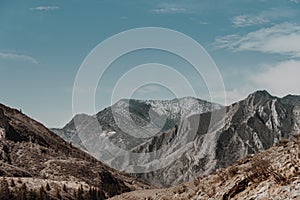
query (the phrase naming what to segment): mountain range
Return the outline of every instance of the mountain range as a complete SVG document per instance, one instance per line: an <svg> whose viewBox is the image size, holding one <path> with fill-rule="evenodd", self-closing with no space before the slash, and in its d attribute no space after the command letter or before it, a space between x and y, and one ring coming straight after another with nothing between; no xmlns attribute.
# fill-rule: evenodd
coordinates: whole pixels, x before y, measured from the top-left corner
<svg viewBox="0 0 300 200"><path fill-rule="evenodd" d="M190 97L163 101L153 100L128 100L124 99L92 116L83 114L77 115L62 129L49 129L17 110L0 104L0 183L0 199L106 199L112 197L116 199L249 199L258 199L271 197L275 199L297 199L300 195L299 164L300 96L290 95L280 98L271 95L266 91L258 91L251 94L245 99L228 106L224 106ZM117 151L110 152L112 145L126 150L127 154ZM155 189L158 187L173 187L166 189ZM141 157L132 156L136 154Z"/></svg>
<svg viewBox="0 0 300 200"><path fill-rule="evenodd" d="M300 97L291 95L280 98L271 95L266 91L256 91L243 100L228 106L223 106L190 97L178 99L160 101L154 100L122 100L92 116L82 114L75 116L63 129L50 129L66 140L87 151L97 158L104 161L111 166L120 170L136 169L132 167L142 163L142 171L135 170L134 176L153 185L166 187L193 180L197 177L209 174L219 169L230 165L239 159L265 150L273 146L283 139L288 137L293 133L298 133L300 126ZM111 143L129 152L141 154L142 158L131 157L129 153L124 155L117 151L112 155L110 151ZM152 171L155 159L174 157L170 160L165 159L165 163L161 162L157 170ZM100 137L102 141L109 141L112 143L103 142L95 143Z"/></svg>
<svg viewBox="0 0 300 200"><path fill-rule="evenodd" d="M191 97L185 97L185 98L169 100L146 100L123 99L117 102L113 105L104 109L93 116L82 114L75 115L73 119L61 129L53 128L51 130L66 140L83 149L87 149L83 140L84 136L80 136L80 134L88 135L93 135L99 125L101 126L101 130L102 136L107 137L113 142L120 147L129 150L144 142L155 133L171 129L183 119L191 115L207 112L222 107L219 105ZM85 129L85 133L79 131L77 130ZM83 127L89 127L88 129ZM95 125L95 120L97 121Z"/></svg>

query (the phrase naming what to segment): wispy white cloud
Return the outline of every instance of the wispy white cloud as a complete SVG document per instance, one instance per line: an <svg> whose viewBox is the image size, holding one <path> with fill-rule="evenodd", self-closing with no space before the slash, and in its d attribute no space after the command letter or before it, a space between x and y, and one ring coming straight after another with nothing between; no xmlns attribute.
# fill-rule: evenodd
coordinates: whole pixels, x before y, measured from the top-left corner
<svg viewBox="0 0 300 200"><path fill-rule="evenodd" d="M194 17L190 17L189 20L193 21L202 25L205 25L210 24L206 21L203 21L198 19Z"/></svg>
<svg viewBox="0 0 300 200"><path fill-rule="evenodd" d="M215 39L214 46L217 48L221 49L226 48L231 49L238 48L236 47L239 40L241 40L241 36L237 34L229 34L231 35L221 36L223 37L218 37Z"/></svg>
<svg viewBox="0 0 300 200"><path fill-rule="evenodd" d="M300 81L299 77L300 71L300 61L294 60L289 60L277 64L274 66L268 66L264 68L266 69L262 72L257 73L251 77L251 80L257 88L263 89L267 89L269 91L273 94L279 96L283 96L289 94L300 94L300 87L299 89Z"/></svg>
<svg viewBox="0 0 300 200"><path fill-rule="evenodd" d="M232 19L232 23L234 27L243 27L255 25L259 25L264 24L270 22L270 20L261 16L256 16L242 15L238 15L240 16L236 16Z"/></svg>
<svg viewBox="0 0 300 200"><path fill-rule="evenodd" d="M37 11L48 11L57 10L61 8L57 6L38 6L36 7L30 8L30 10Z"/></svg>
<svg viewBox="0 0 300 200"><path fill-rule="evenodd" d="M261 25L273 23L276 21L282 21L285 19L294 18L296 14L297 16L298 11L292 8L270 8L272 9L262 11L257 13L247 14L238 15L231 18L231 21L234 27L244 27ZM300 1L300 0L293 0L296 1Z"/></svg>
<svg viewBox="0 0 300 200"><path fill-rule="evenodd" d="M248 88L243 88L239 87L241 88L230 89L232 90L221 91L217 91L212 93L208 95L205 95L204 98L205 99L209 101L211 101L211 96L215 97L214 98L213 102L218 103L224 105L229 105L235 102L239 101L243 99L251 92L248 92L253 90L248 90ZM225 96L225 100L224 98Z"/></svg>
<svg viewBox="0 0 300 200"><path fill-rule="evenodd" d="M234 51L258 51L266 53L276 53L289 56L296 57L300 57L300 26L296 24L286 23L274 25L268 28L262 28L256 31L251 32L245 35L241 35L235 34L229 35L222 37L217 38L214 45L219 48L226 48L230 49Z"/></svg>
<svg viewBox="0 0 300 200"><path fill-rule="evenodd" d="M26 55L11 53L1 53L0 51L0 58L3 59L7 59L21 61L29 62L34 64L38 64L38 61L34 58L30 56Z"/></svg>
<svg viewBox="0 0 300 200"><path fill-rule="evenodd" d="M145 86L140 88L135 92L139 95L144 95L148 93L150 93L162 91L163 87L162 89L162 86L156 85L147 85Z"/></svg>
<svg viewBox="0 0 300 200"><path fill-rule="evenodd" d="M300 0L289 0L292 2L298 4L300 1Z"/></svg>
<svg viewBox="0 0 300 200"><path fill-rule="evenodd" d="M226 105L229 105L233 103L243 99L249 94L257 90L264 89L268 91L273 95L277 96L282 97L288 94L295 94L300 95L300 87L299 89L300 81L299 77L300 71L300 60L292 59L273 64L265 64L261 65L259 70L254 70L243 77L246 79L246 83L242 84L238 81L231 86L235 86L235 88L226 90ZM216 92L212 94L218 100L220 100L216 102L223 104L222 98L224 97L224 92L222 91L220 92ZM237 77L232 76L233 80ZM210 99L206 97L208 100Z"/></svg>
<svg viewBox="0 0 300 200"><path fill-rule="evenodd" d="M199 24L204 25L210 24L208 22L204 21L199 21Z"/></svg>
<svg viewBox="0 0 300 200"><path fill-rule="evenodd" d="M273 95L277 96L282 97L288 94L293 94L300 95L300 87L299 89L300 81L299 77L300 71L300 60L290 59L291 60L283 61L278 63L272 64L266 64L260 66L262 67L258 70L255 70L245 76L245 79L247 79L247 84L242 84L236 83L236 88L228 90L226 90L226 105L229 105L233 103L243 99L249 94L257 90L264 89L268 91ZM222 99L224 96L224 92L218 92L213 94L216 99L221 99L217 103L222 103ZM231 78L236 78L235 76Z"/></svg>
<svg viewBox="0 0 300 200"><path fill-rule="evenodd" d="M176 3L171 4L167 3L169 4L164 3L166 4L161 4L156 8L151 10L152 13L161 14L166 14L183 13L187 13L189 10L187 8L180 4L174 4Z"/></svg>
<svg viewBox="0 0 300 200"><path fill-rule="evenodd" d="M182 8L171 7L167 8L161 8L153 9L152 12L161 14L176 13L182 13L186 12L186 9Z"/></svg>

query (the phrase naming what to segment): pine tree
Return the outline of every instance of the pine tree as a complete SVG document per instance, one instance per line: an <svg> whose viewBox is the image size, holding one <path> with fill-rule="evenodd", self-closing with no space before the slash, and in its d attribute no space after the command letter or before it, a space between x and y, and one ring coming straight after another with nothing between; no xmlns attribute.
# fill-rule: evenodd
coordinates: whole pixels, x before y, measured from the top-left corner
<svg viewBox="0 0 300 200"><path fill-rule="evenodd" d="M11 193L9 189L9 185L6 179L4 177L1 182L0 193L0 199L3 200L10 200Z"/></svg>
<svg viewBox="0 0 300 200"><path fill-rule="evenodd" d="M84 193L82 185L78 188L77 195L77 199L80 200L84 200Z"/></svg>
<svg viewBox="0 0 300 200"><path fill-rule="evenodd" d="M38 199L42 200L46 200L50 199L48 195L43 186L42 185L39 191L39 194Z"/></svg>
<svg viewBox="0 0 300 200"><path fill-rule="evenodd" d="M16 186L14 180L12 178L11 181L10 185L11 187L15 187Z"/></svg>
<svg viewBox="0 0 300 200"><path fill-rule="evenodd" d="M21 178L18 178L17 182L21 184L22 184L22 182Z"/></svg>
<svg viewBox="0 0 300 200"><path fill-rule="evenodd" d="M62 197L58 188L56 190L56 195L57 199L61 200L62 198Z"/></svg>
<svg viewBox="0 0 300 200"><path fill-rule="evenodd" d="M65 184L63 186L63 191L67 193L67 188Z"/></svg>
<svg viewBox="0 0 300 200"><path fill-rule="evenodd" d="M73 195L74 199L77 199L77 195L76 190L73 190Z"/></svg>
<svg viewBox="0 0 300 200"><path fill-rule="evenodd" d="M38 194L36 193L37 192L32 189L31 188L28 194L28 200L38 200Z"/></svg>
<svg viewBox="0 0 300 200"><path fill-rule="evenodd" d="M49 183L47 182L46 186L46 190L49 191L51 190Z"/></svg>
<svg viewBox="0 0 300 200"><path fill-rule="evenodd" d="M19 187L18 198L21 200L27 200L27 187L25 183L24 182L20 188Z"/></svg>
<svg viewBox="0 0 300 200"><path fill-rule="evenodd" d="M95 189L90 187L87 197L88 199L93 200L97 200L97 193Z"/></svg>
<svg viewBox="0 0 300 200"><path fill-rule="evenodd" d="M102 200L106 199L104 192L101 190L97 189L97 198L98 200Z"/></svg>

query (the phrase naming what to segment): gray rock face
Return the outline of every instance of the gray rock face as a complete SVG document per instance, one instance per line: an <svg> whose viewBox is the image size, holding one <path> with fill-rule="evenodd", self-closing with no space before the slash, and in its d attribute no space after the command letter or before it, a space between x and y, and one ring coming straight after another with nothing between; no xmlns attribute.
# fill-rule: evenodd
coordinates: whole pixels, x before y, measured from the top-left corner
<svg viewBox="0 0 300 200"><path fill-rule="evenodd" d="M143 174L139 174L138 177L156 184L164 186L168 186L183 182L189 181L201 175L208 174L217 169L223 167L233 164L237 160L249 154L253 154L267 149L277 143L283 138L288 138L290 134L299 132L300 113L299 100L298 96L289 96L282 98L273 97L265 91L258 91L248 96L246 99L226 107L226 113L224 121L221 125L211 129L207 129L207 124L209 121L207 117L210 113L205 113L198 116L199 124L197 134L190 143L192 145L186 147L185 151L180 158L166 168L154 172ZM137 148L140 151L147 151L149 147L154 145L159 149L161 144L150 141ZM192 122L196 116L191 116L182 123L189 124L193 127L198 125ZM170 139L175 133L171 132L162 136L170 135ZM176 135L181 136L185 133L179 131ZM155 139L157 142L161 139Z"/></svg>
<svg viewBox="0 0 300 200"><path fill-rule="evenodd" d="M128 199L132 200L149 199L183 199L202 200L211 199L215 200L240 199L270 199L274 200L291 199L299 199L300 193L300 154L300 134L293 134L294 140L290 141L286 141L274 146L263 152L241 159L230 166L225 168L219 169L207 176L203 177L199 177L192 182L188 182L164 189L148 190L141 190L119 195L110 200L119 200Z"/></svg>
<svg viewBox="0 0 300 200"><path fill-rule="evenodd" d="M139 178L156 185L163 186L168 186L183 182L189 181L201 175L208 174L219 168L229 166L238 159L250 154L254 154L270 147L277 143L283 138L288 138L291 133L298 132L300 127L300 97L289 95L283 98L279 98L272 96L266 91L257 91L241 101L226 107L222 107L193 99L181 99L175 103L163 101L132 102L127 103L123 100L109 108L100 112L96 115L98 121L102 127L101 133L96 133L103 135L111 140L117 145L123 148L128 149L132 152L145 154L152 153L149 157L145 156L143 162L145 164L153 158L152 156L169 158L168 157L176 155L176 159L170 160L166 159L169 165L158 170L150 172L135 174ZM151 115L158 119L167 119L167 125L161 129L161 131L153 137L133 137L138 134L128 134L121 130L126 130L134 129L134 124L128 122L132 119L136 123L151 127L146 134L151 134L152 128L160 127L159 121L151 120ZM136 164L138 161L125 157L122 162L117 163L123 168ZM65 128L62 130L65 135L71 135L76 138L76 130ZM121 124L125 124L125 128L120 129L116 120L120 120ZM109 113L114 113L115 110L119 117L115 118ZM87 132L86 134L92 134L88 127ZM141 132L141 130L132 130L132 132ZM143 132L140 136L146 135Z"/></svg>
<svg viewBox="0 0 300 200"><path fill-rule="evenodd" d="M220 105L211 103L191 97L167 101L151 100L147 101L135 100L121 100L112 106L105 109L93 116L81 115L77 115L62 129L53 129L51 130L66 140L77 146L87 151L99 159L118 169L126 171L136 171L135 166L137 161L146 165L154 156L161 157L161 155L156 153L147 157L138 158L130 155L124 155L118 150L112 151L112 144L125 151L130 151L148 141L152 138L173 130L182 122L186 117L210 111L221 107ZM146 166L144 170L151 171L151 166ZM170 150L167 154L172 153L173 149ZM182 138L177 141L182 141Z"/></svg>
<svg viewBox="0 0 300 200"><path fill-rule="evenodd" d="M125 99L119 101L110 107L106 108L93 116L89 116L84 114L76 115L66 126L61 129L53 128L52 131L67 141L72 142L74 145L86 150L85 141L82 141L90 135L98 134L102 137L106 137L116 145L121 148L129 150L141 144L158 133L166 131L172 128L182 120L189 116L210 111L221 107L220 105L211 103L206 101L190 97L185 98L169 100L150 100L146 101L140 100L129 100ZM81 131L80 133L85 135L79 135L78 129L80 130L85 129L85 132Z"/></svg>

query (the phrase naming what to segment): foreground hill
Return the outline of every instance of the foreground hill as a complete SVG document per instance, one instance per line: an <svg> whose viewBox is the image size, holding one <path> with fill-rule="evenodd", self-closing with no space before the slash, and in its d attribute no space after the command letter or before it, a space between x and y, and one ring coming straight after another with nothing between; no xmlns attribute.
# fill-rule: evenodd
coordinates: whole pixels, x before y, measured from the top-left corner
<svg viewBox="0 0 300 200"><path fill-rule="evenodd" d="M147 199L166 200L170 199L193 200L205 200L209 199L214 200L241 199L270 199L274 200L291 199L300 200L300 135L298 134L290 137L290 142L282 140L281 143L265 151L239 160L229 167L219 169L214 173L207 176L203 176L196 179L192 182L186 183L166 189L146 190L135 192L125 193L111 199L113 200L132 200Z"/></svg>
<svg viewBox="0 0 300 200"><path fill-rule="evenodd" d="M129 176L115 171L98 161L87 153L73 146L65 141L38 122L28 117L15 109L12 109L4 105L0 104L0 176L3 177L0 181L1 186L0 191L0 199L14 199L13 194L18 195L24 194L29 199L28 195L34 196L38 199L42 199L42 195L47 199L76 199L80 198L91 199L91 195L95 199L101 199L111 197L115 195L134 190L149 187L147 184L140 182Z"/></svg>

